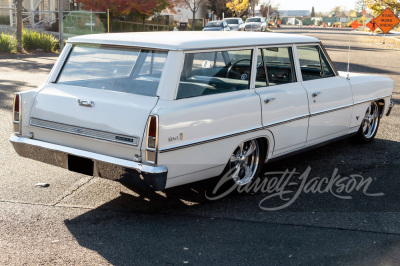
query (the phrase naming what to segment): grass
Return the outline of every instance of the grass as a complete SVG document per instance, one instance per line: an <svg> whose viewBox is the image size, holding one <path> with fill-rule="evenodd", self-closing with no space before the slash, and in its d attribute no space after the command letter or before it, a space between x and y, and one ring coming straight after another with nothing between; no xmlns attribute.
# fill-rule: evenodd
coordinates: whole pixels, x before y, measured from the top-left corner
<svg viewBox="0 0 400 266"><path fill-rule="evenodd" d="M3 33L0 36L0 53L15 53L16 51L17 45L17 41L14 35L7 35Z"/></svg>
<svg viewBox="0 0 400 266"><path fill-rule="evenodd" d="M28 30L24 30L22 36L22 41L23 47L26 51L30 51L38 49L42 49L45 52L50 52L54 51L57 41L57 39L53 36L49 34L45 33L41 33L36 31Z"/></svg>

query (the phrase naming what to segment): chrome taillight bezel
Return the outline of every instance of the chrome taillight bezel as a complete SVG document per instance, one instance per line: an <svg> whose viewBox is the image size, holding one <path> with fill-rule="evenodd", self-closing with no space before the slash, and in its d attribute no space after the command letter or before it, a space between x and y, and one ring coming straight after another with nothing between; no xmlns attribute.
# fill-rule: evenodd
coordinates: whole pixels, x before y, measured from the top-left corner
<svg viewBox="0 0 400 266"><path fill-rule="evenodd" d="M22 135L22 98L20 93L16 93L15 95L14 93L13 110L12 114L13 116L13 126L14 134L17 135ZM16 103L18 101L19 108L18 113L15 111Z"/></svg>
<svg viewBox="0 0 400 266"><path fill-rule="evenodd" d="M158 153L159 130L159 119L158 115L150 115L147 122L146 143L146 162L153 165L157 165ZM150 132L151 122L154 118L156 122L155 137L150 136Z"/></svg>

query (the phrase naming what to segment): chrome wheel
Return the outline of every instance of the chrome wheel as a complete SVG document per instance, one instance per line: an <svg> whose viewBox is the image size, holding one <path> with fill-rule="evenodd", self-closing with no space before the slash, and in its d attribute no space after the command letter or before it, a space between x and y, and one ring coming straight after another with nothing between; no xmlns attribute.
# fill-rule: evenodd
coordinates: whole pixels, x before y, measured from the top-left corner
<svg viewBox="0 0 400 266"><path fill-rule="evenodd" d="M377 130L379 122L379 110L378 106L376 102L372 102L368 108L362 123L362 128L364 136L368 139L374 136Z"/></svg>
<svg viewBox="0 0 400 266"><path fill-rule="evenodd" d="M259 143L255 140L249 140L251 141L242 142L234 151L231 156L228 164L228 168L230 176L236 184L241 185L245 185L249 183L253 179L259 168L260 160L260 148Z"/></svg>

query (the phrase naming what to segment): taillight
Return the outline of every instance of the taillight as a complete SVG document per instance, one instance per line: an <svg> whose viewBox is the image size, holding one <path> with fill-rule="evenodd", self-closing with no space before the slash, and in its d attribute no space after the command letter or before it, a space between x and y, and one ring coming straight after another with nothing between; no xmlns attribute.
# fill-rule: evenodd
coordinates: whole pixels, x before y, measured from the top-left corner
<svg viewBox="0 0 400 266"><path fill-rule="evenodd" d="M146 161L150 163L155 164L157 163L157 159L158 139L158 116L154 115L150 115L148 121L147 128L146 157Z"/></svg>
<svg viewBox="0 0 400 266"><path fill-rule="evenodd" d="M149 133L149 137L153 140L155 140L157 131L157 118L154 116L152 116L151 118L150 116ZM151 148L155 148L155 146L151 146L153 147ZM155 143L153 144L155 145Z"/></svg>
<svg viewBox="0 0 400 266"><path fill-rule="evenodd" d="M21 122L22 124L21 117L21 98L20 94L15 94L14 96L13 113L13 117L14 133L18 135L21 135Z"/></svg>

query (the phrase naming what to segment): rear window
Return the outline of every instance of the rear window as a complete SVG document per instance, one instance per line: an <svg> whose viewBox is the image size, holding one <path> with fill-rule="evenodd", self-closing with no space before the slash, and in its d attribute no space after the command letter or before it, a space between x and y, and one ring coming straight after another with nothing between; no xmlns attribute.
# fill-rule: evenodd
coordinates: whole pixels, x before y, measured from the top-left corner
<svg viewBox="0 0 400 266"><path fill-rule="evenodd" d="M223 25L223 23L221 22L210 22L206 24L206 27L222 27Z"/></svg>
<svg viewBox="0 0 400 266"><path fill-rule="evenodd" d="M239 23L238 19L225 19L226 23L231 24L239 24Z"/></svg>
<svg viewBox="0 0 400 266"><path fill-rule="evenodd" d="M261 22L261 18L250 18L245 21L247 22Z"/></svg>
<svg viewBox="0 0 400 266"><path fill-rule="evenodd" d="M167 56L167 52L163 52L151 50L122 48L114 48L110 47L77 45L73 47L57 81L57 84L61 84L121 92L150 96L156 96L157 90L162 72Z"/></svg>

